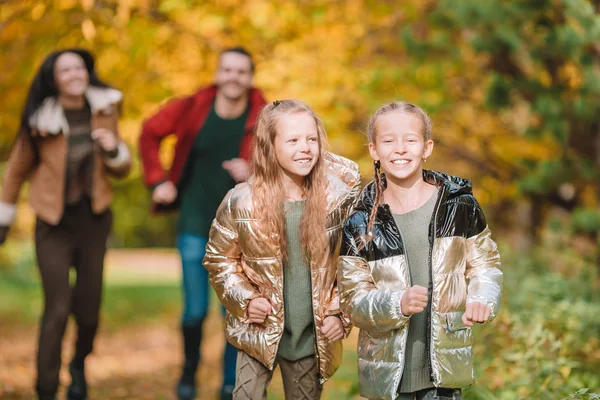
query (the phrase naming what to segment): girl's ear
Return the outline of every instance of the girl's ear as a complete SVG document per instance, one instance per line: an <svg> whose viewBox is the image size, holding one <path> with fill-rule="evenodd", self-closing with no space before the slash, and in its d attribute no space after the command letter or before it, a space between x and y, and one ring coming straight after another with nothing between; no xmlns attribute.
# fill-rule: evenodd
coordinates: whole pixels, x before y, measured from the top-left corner
<svg viewBox="0 0 600 400"><path fill-rule="evenodd" d="M369 149L370 155L372 158L372 159L376 161L380 159L380 158L377 153L376 148L374 143L370 142L369 143Z"/></svg>
<svg viewBox="0 0 600 400"><path fill-rule="evenodd" d="M434 141L430 139L431 140L426 141L425 143L423 155L423 158L426 159L430 157L433 151L434 145Z"/></svg>

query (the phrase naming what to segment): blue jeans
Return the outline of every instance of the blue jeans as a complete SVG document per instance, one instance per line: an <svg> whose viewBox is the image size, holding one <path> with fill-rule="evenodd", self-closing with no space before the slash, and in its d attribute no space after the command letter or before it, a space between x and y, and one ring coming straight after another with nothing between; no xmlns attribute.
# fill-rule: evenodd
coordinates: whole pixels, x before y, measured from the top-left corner
<svg viewBox="0 0 600 400"><path fill-rule="evenodd" d="M187 325L202 324L208 314L210 294L208 272L204 267L202 263L205 253L205 249L207 242L207 238L199 235L186 233L181 233L177 238L177 245L182 261L182 282L184 306L182 316L182 324ZM230 385L235 385L237 349L226 342L223 358L223 386ZM221 307L223 316L225 313L225 308Z"/></svg>

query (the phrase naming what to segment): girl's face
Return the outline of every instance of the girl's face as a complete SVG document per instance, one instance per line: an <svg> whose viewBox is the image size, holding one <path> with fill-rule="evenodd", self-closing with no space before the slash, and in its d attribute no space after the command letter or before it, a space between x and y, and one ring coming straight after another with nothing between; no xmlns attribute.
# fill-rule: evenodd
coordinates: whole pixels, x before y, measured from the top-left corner
<svg viewBox="0 0 600 400"><path fill-rule="evenodd" d="M89 81L89 76L83 59L78 54L66 52L60 55L56 60L54 67L54 78L57 89L60 96L76 97L83 96L88 87Z"/></svg>
<svg viewBox="0 0 600 400"><path fill-rule="evenodd" d="M376 132L375 143L368 143L372 159L381 161L381 167L387 177L401 181L412 179L421 176L423 160L429 157L433 149L433 140L425 141L422 133L423 123L418 116L400 111L392 111L378 117L375 126Z"/></svg>
<svg viewBox="0 0 600 400"><path fill-rule="evenodd" d="M276 123L276 135L274 141L274 147L277 160L285 175L291 178L294 182L301 183L310 173L317 162L320 154L319 145L319 137L316 123L313 117L305 112L283 115Z"/></svg>

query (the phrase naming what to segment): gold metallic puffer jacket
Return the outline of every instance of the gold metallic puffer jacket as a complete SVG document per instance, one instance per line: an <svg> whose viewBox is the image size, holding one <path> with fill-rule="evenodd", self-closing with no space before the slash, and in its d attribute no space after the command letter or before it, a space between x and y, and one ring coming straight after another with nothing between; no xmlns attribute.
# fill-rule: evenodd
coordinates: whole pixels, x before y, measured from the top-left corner
<svg viewBox="0 0 600 400"><path fill-rule="evenodd" d="M226 337L229 342L263 364L270 369L274 368L278 347L284 328L283 279L283 264L276 234L264 230L253 216L253 206L251 190L247 182L238 185L227 194L219 208L210 232L204 264L209 273L211 284L227 310L226 321ZM327 152L326 156L329 180L328 199L328 235L330 243L330 252L320 264L310 260L312 292L312 303L316 340L315 354L322 383L330 378L340 365L342 354L342 341L329 342L321 333L322 322L325 317L340 314L348 335L351 326L349 319L340 312L337 285L337 272L342 226L360 191L360 178L357 163ZM273 306L273 313L261 324L248 323L247 308L250 300L259 297L268 298Z"/></svg>
<svg viewBox="0 0 600 400"><path fill-rule="evenodd" d="M429 268L430 280L428 305L425 310L428 318L427 351L432 383L437 387L460 388L470 385L473 381L472 350L472 329L464 325L461 318L467 303L481 302L492 310L490 321L497 315L501 293L502 276L499 254L481 208L472 194L469 180L431 171L424 171L424 180L439 187L439 195L429 228L430 238ZM379 207L373 231L374 240L361 249L360 244L367 233L368 218L374 202L374 183L366 186L353 212L344 225L338 284L342 311L351 317L353 324L360 328L358 348L359 387L361 395L370 399L395 399L405 364L405 349L410 318L402 314L401 297L411 285L403 242L389 206L385 204Z"/></svg>

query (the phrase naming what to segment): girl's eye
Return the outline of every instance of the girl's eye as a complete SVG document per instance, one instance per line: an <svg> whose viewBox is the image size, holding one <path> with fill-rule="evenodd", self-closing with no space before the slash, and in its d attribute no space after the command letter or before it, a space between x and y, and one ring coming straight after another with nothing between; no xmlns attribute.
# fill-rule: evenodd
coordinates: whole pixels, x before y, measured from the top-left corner
<svg viewBox="0 0 600 400"><path fill-rule="evenodd" d="M312 142L317 142L318 141L316 137L313 137L308 139Z"/></svg>
<svg viewBox="0 0 600 400"><path fill-rule="evenodd" d="M383 143L392 143L392 140L384 140Z"/></svg>
<svg viewBox="0 0 600 400"><path fill-rule="evenodd" d="M298 140L296 139L290 139L289 138L288 143L294 143Z"/></svg>

